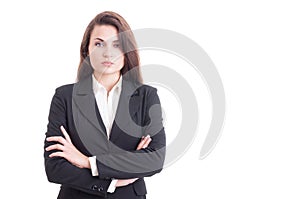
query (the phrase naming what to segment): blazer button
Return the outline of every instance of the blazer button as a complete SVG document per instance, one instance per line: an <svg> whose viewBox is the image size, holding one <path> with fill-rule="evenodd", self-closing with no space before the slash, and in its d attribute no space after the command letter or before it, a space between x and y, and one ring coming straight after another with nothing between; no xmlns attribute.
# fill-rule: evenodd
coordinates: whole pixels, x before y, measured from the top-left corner
<svg viewBox="0 0 300 199"><path fill-rule="evenodd" d="M98 189L99 192L103 191L104 189L101 185Z"/></svg>
<svg viewBox="0 0 300 199"><path fill-rule="evenodd" d="M92 188L92 190L98 190L98 186L97 185L93 185Z"/></svg>

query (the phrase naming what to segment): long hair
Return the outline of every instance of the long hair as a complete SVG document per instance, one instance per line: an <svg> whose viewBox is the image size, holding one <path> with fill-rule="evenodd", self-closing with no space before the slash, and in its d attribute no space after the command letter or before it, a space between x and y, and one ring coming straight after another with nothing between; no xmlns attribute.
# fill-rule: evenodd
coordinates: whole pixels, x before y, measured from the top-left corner
<svg viewBox="0 0 300 199"><path fill-rule="evenodd" d="M109 11L105 11L97 15L89 24L86 29L81 43L80 50L80 61L77 73L77 81L84 79L89 76L93 73L93 69L90 62L88 49L90 41L91 34L93 30L96 25L110 25L114 26L117 30L121 49L124 55L124 65L122 69L121 68L121 73L125 79L138 83L142 83L143 82L141 74L140 65L140 60L134 35L130 27L123 17L118 14L114 12ZM129 72L126 76L124 75Z"/></svg>

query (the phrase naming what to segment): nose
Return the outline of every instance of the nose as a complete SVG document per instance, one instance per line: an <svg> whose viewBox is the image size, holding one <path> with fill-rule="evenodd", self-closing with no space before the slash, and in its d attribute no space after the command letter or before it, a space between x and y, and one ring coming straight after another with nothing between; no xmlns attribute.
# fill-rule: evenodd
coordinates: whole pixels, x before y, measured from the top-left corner
<svg viewBox="0 0 300 199"><path fill-rule="evenodd" d="M113 56L112 49L111 51L110 47L106 47L104 51L103 52L103 57L107 58L111 58Z"/></svg>

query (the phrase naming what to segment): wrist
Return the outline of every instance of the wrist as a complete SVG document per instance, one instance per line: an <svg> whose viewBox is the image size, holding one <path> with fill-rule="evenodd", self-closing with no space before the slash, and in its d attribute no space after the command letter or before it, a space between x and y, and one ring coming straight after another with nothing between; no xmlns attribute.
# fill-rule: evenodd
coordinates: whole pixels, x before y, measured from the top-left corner
<svg viewBox="0 0 300 199"><path fill-rule="evenodd" d="M90 162L88 157L84 156L83 167L84 168L91 169L91 167Z"/></svg>

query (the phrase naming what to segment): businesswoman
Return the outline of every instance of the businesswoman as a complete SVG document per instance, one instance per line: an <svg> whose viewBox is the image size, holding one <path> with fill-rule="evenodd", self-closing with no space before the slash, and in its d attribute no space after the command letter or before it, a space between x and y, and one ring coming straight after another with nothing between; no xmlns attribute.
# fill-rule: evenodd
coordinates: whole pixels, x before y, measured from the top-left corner
<svg viewBox="0 0 300 199"><path fill-rule="evenodd" d="M134 36L128 24L119 14L112 12L101 12L88 25L84 34L80 49L80 62L77 75L77 82L57 88L51 103L44 148L45 169L49 182L61 184L61 188L58 195L58 199L83 199L92 198L139 199L146 198L146 186L143 178L159 173L162 169L165 156L165 134L162 122L162 118L159 98L155 88L143 84L140 69L139 57Z"/></svg>

